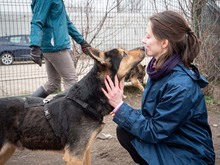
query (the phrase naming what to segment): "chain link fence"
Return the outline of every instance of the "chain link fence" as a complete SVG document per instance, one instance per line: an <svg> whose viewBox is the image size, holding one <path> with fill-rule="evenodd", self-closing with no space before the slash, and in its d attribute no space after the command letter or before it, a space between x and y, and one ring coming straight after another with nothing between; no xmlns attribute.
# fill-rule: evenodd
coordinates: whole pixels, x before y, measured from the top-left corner
<svg viewBox="0 0 220 165"><path fill-rule="evenodd" d="M67 12L72 22L83 35L84 37L92 46L104 51L114 48L120 47L126 49L131 49L142 45L142 39L145 35L147 20L148 16L160 11L167 10L174 10L183 13L183 11L190 15L187 2L181 3L177 0L129 0L101 0L64 0ZM0 57L1 61L0 68L0 97L19 96L30 95L33 91L47 80L47 76L44 65L40 67L29 60L29 40L22 39L21 35L26 37L29 36L30 30L30 22L32 17L31 8L31 0L0 0L0 51L5 46L1 44L1 38L4 40L3 36L12 36L11 43L17 46L22 46L22 52L16 52L17 54L22 53L26 55L19 58L15 58L13 53L7 50L7 54L0 52ZM79 46L73 40L71 52L73 56L73 60L76 66L79 75L79 79L87 73L93 64L91 59L83 54ZM143 63L147 64L148 59L146 58Z"/></svg>

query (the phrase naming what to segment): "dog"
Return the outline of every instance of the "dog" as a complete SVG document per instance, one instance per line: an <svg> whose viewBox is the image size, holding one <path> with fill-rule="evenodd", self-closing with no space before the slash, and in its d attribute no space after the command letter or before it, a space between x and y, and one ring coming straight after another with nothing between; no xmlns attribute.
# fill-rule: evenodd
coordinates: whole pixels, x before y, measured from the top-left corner
<svg viewBox="0 0 220 165"><path fill-rule="evenodd" d="M145 79L146 73L145 68L146 70L146 65L142 65L140 62L136 67L132 68L130 72L127 74L126 74L125 78L125 82L131 82L131 84L135 87L136 87L143 92L144 90L144 86L143 86Z"/></svg>
<svg viewBox="0 0 220 165"><path fill-rule="evenodd" d="M68 91L59 94L50 100L34 97L28 97L22 98L18 97L0 98L0 165L3 165L12 155L16 149L45 150L59 151L64 154L63 159L67 165L91 165L90 150L92 145L97 135L102 129L104 126L103 117L111 112L113 108L109 103L101 88L105 89L104 78L109 74L113 81L115 74L122 81L128 72L139 63L140 63L145 56L145 52L144 47L136 48L128 51L121 49L114 49L105 52L91 47L88 48L89 56L94 59L94 65L87 75L86 75L77 83L72 86Z"/></svg>

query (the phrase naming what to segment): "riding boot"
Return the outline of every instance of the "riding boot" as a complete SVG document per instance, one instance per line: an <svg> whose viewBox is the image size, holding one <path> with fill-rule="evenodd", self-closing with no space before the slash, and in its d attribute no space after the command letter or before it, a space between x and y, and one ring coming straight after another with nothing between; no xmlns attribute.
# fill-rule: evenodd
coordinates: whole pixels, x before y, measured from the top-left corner
<svg viewBox="0 0 220 165"><path fill-rule="evenodd" d="M45 90L41 85L31 96L36 97L46 98L48 95Z"/></svg>

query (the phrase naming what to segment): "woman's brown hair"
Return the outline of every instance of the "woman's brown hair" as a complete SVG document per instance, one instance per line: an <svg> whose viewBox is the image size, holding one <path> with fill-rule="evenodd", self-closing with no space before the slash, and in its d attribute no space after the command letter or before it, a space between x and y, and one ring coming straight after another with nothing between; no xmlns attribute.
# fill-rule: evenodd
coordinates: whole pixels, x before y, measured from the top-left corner
<svg viewBox="0 0 220 165"><path fill-rule="evenodd" d="M152 31L157 40L161 40L166 39L169 41L169 45L168 52L160 57L157 61L156 66L157 69L160 69L165 60L175 53L180 55L182 61L185 66L190 67L191 64L195 58L196 58L199 53L200 46L199 45L198 39L193 31L192 31L184 17L179 14L179 13L172 11L166 11L155 14L148 19L151 21L152 27Z"/></svg>

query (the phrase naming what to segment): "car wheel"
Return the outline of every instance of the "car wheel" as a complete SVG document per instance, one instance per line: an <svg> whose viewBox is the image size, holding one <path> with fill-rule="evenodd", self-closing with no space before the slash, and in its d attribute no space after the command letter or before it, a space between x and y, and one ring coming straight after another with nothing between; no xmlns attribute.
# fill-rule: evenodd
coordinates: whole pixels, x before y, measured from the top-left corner
<svg viewBox="0 0 220 165"><path fill-rule="evenodd" d="M13 63L14 59L13 55L11 53L5 52L7 53L4 53L0 56L1 62L3 65L9 65Z"/></svg>

